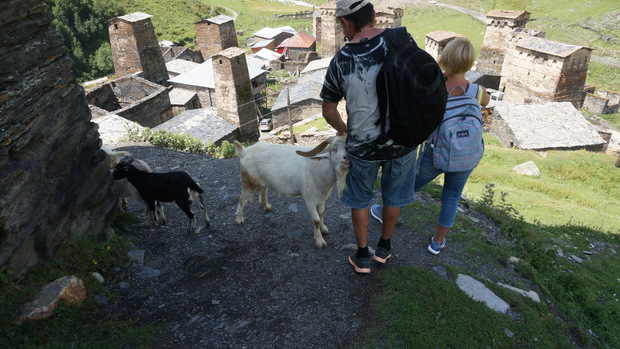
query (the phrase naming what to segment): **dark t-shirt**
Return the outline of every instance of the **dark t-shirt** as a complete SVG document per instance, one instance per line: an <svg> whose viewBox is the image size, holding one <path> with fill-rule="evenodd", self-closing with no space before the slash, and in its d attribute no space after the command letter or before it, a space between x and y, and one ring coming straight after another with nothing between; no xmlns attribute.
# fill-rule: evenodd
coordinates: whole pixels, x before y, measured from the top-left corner
<svg viewBox="0 0 620 349"><path fill-rule="evenodd" d="M324 101L336 103L345 98L348 117L347 124L347 139L346 150L351 155L366 160L382 160L398 158L405 155L415 149L396 145L389 138L387 142L376 140L382 135L379 120L379 109L376 88L376 82L377 76L386 56L387 46L382 34L358 43L348 43L336 54L330 63L320 96Z"/></svg>

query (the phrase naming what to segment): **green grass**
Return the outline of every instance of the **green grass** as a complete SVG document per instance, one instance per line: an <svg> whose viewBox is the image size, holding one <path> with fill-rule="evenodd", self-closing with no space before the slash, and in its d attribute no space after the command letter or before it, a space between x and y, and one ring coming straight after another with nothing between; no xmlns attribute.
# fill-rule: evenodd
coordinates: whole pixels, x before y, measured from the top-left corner
<svg viewBox="0 0 620 349"><path fill-rule="evenodd" d="M620 258L615 251L620 241L620 236L577 225L548 226L524 221L510 208L510 204L496 197L492 188L487 191L484 203L477 204L476 208L486 213L500 224L500 240L488 236L460 214L449 236L451 245L464 249L472 259L469 268L444 265L439 258L438 263L446 268L451 281L444 280L433 272L417 268L395 268L381 271L378 276L380 292L373 307L376 317L374 323L360 340L356 347L369 348L381 347L392 348L567 348L572 347L615 348L620 346L620 307L617 280L620 270ZM458 289L454 281L459 273L473 276L483 283L511 306L511 315L499 314L475 302ZM432 229L438 213L438 204L427 207L415 203L404 208L401 215L404 222L415 232L423 228ZM543 302L537 303L496 285L497 281L537 292ZM523 280L505 280L501 273L493 272L504 268L514 268ZM584 259L584 263L576 263L565 257L572 253ZM607 248L596 249L591 244L597 242L609 244ZM520 261L509 266L507 262L509 256L516 256ZM430 185L425 190L437 195L437 186ZM511 338L505 335L505 328L516 334ZM484 268L486 278L475 277ZM581 251L596 251L589 257ZM435 218L431 221L427 220L429 215Z"/></svg>
<svg viewBox="0 0 620 349"><path fill-rule="evenodd" d="M40 266L36 267L23 276L18 276L3 270L0 279L0 342L3 348L32 348L36 347L51 348L97 348L146 347L150 342L154 328L129 321L116 321L112 319L97 319L98 306L95 301L95 296L103 295L113 300L115 296L94 278L90 273L97 272L106 277L114 268L122 266L127 260L127 252L130 248L129 240L116 236L106 241L90 237L79 237L58 246L52 255ZM87 298L80 306L61 304L51 317L37 321L28 321L18 326L14 321L19 317L21 306L31 301L43 285L66 275L75 275L85 283ZM119 214L113 227L118 230L130 229L136 222L135 218L126 214Z"/></svg>

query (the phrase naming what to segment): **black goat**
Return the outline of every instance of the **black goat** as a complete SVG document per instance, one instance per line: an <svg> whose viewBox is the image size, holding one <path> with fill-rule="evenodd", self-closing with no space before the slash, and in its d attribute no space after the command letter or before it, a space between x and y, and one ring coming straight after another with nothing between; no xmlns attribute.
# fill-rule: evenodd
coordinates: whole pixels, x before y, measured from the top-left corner
<svg viewBox="0 0 620 349"><path fill-rule="evenodd" d="M196 233L196 220L194 214L191 209L191 204L196 203L205 220L205 225L209 226L210 221L205 209L201 194L203 191L197 183L192 179L190 175L182 171L176 171L165 173L158 173L146 172L138 169L134 166L132 158L126 158L116 165L113 172L113 177L116 181L125 177L136 188L148 207L149 215L154 214L156 224L165 223L165 217L160 217L156 209L156 202L168 202L175 201L179 207L183 210L190 220L190 233Z"/></svg>

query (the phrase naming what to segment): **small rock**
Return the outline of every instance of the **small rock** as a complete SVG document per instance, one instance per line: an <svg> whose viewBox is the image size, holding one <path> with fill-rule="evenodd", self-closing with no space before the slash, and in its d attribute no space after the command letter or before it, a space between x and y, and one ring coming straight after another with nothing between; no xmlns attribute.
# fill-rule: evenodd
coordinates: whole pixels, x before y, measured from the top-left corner
<svg viewBox="0 0 620 349"><path fill-rule="evenodd" d="M94 272L90 274L100 283L104 283L104 281L105 281L103 276L97 272Z"/></svg>
<svg viewBox="0 0 620 349"><path fill-rule="evenodd" d="M20 324L28 320L38 320L46 318L52 315L61 300L70 305L73 304L80 305L86 297L86 289L81 279L74 276L65 276L54 281L42 287L40 291L35 296L33 301L25 305L21 315L16 322Z"/></svg>
<svg viewBox="0 0 620 349"><path fill-rule="evenodd" d="M506 335L508 338L512 338L515 334L515 333L508 329L505 329L504 331Z"/></svg>
<svg viewBox="0 0 620 349"><path fill-rule="evenodd" d="M118 285L121 290L127 289L129 287L129 283L125 282L120 282Z"/></svg>
<svg viewBox="0 0 620 349"><path fill-rule="evenodd" d="M572 254L569 254L570 258L574 260L576 262L581 264L583 263L583 259Z"/></svg>
<svg viewBox="0 0 620 349"><path fill-rule="evenodd" d="M447 280L449 280L447 273L447 272L444 267L438 266L436 266L432 268L436 273L444 279Z"/></svg>
<svg viewBox="0 0 620 349"><path fill-rule="evenodd" d="M294 203L294 204L289 205L288 210L290 212L298 213L297 212L299 211L298 208L297 204Z"/></svg>
<svg viewBox="0 0 620 349"><path fill-rule="evenodd" d="M144 265L144 259L145 251L143 250L131 250L127 252L127 254L128 258L132 261L141 266Z"/></svg>
<svg viewBox="0 0 620 349"><path fill-rule="evenodd" d="M213 300L210 302L214 305L219 305L220 304L219 300Z"/></svg>
<svg viewBox="0 0 620 349"><path fill-rule="evenodd" d="M104 295L97 295L95 298L96 303L100 305L108 305L108 298Z"/></svg>
<svg viewBox="0 0 620 349"><path fill-rule="evenodd" d="M459 274L456 281L458 287L471 297L473 299L485 303L490 308L501 313L506 313L510 308L509 304L508 304L489 289L482 283L469 276L463 274Z"/></svg>
<svg viewBox="0 0 620 349"><path fill-rule="evenodd" d="M531 176L536 176L536 177L540 176L540 171L536 165L533 161L529 161L515 166L514 165L513 169L517 174Z"/></svg>

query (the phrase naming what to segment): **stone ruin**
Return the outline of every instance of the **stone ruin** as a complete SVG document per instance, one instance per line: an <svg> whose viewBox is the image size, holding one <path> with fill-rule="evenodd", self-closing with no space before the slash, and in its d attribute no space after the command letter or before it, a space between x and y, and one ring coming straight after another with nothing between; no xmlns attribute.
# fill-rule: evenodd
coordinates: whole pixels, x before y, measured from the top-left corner
<svg viewBox="0 0 620 349"><path fill-rule="evenodd" d="M0 13L0 77L0 170L0 265L21 274L51 254L59 243L68 238L86 235L98 236L107 233L115 216L117 197L110 191L113 180L109 172L109 161L102 150L96 124L90 121L91 115L83 89L77 82L71 71L72 62L68 54L62 50L62 36L50 27L53 17L50 7L42 0L4 0Z"/></svg>

